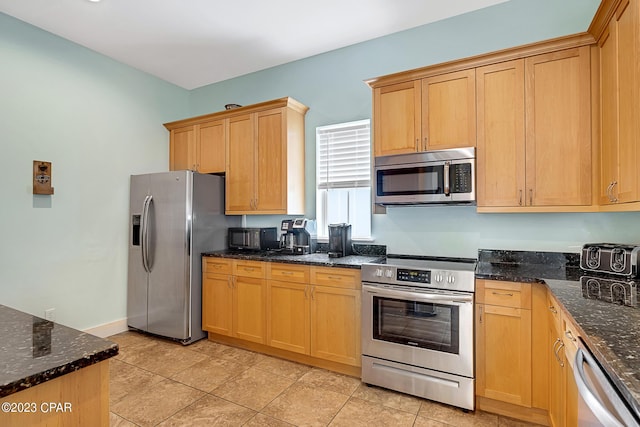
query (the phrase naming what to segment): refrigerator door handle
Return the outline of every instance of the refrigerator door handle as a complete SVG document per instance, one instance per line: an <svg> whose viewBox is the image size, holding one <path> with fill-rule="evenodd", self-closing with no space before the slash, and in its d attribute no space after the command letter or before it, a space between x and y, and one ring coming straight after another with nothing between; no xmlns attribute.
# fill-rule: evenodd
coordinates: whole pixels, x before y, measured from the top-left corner
<svg viewBox="0 0 640 427"><path fill-rule="evenodd" d="M150 272L150 268L148 258L148 246L149 242L148 223L149 209L153 198L151 195L147 195L144 200L142 213L141 224L141 245L142 263L145 270L148 274Z"/></svg>

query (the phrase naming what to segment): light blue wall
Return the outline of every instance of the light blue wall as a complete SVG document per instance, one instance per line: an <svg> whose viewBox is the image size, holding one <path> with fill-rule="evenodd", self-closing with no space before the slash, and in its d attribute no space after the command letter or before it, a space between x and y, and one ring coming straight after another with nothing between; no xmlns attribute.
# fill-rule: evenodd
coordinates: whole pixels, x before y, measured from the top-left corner
<svg viewBox="0 0 640 427"><path fill-rule="evenodd" d="M126 318L127 232L129 175L164 170L168 167L167 133L162 124L188 114L188 92L7 16L0 13L0 182L0 303L43 317L46 308L55 308L56 321L82 329ZM52 178L55 194L51 196L33 196L31 184L33 160L52 161Z"/></svg>
<svg viewBox="0 0 640 427"><path fill-rule="evenodd" d="M371 90L363 81L370 78L565 35L586 31L599 3L595 0L512 0L507 2L471 13L230 80L196 89L190 94L191 116L221 110L226 103L249 104L285 96L292 96L310 107L306 120L307 217L315 217L315 127L328 124L371 117ZM477 214L474 207L400 207L389 209L386 215L375 215L372 226L376 243L386 244L391 253L404 253L476 257L478 248L505 248L577 252L582 243L597 241L619 241L640 242L639 214ZM279 217L254 216L247 219L249 225L279 225Z"/></svg>
<svg viewBox="0 0 640 427"><path fill-rule="evenodd" d="M315 216L313 191L315 170L315 126L370 117L371 93L364 79L585 30L597 6L597 0L512 0L501 5L188 92L0 13L0 177L0 232L0 303L39 315L53 306L59 322L83 329L123 319L126 311L128 176L135 174L168 169L168 135L161 123L219 110L227 103L249 104L285 96L293 96L311 108L307 116L307 216ZM573 214L479 215L469 207L391 208L387 215L375 215L373 229L377 243L387 244L391 252L474 256L478 247L575 251L583 241L640 241L639 214ZM32 160L53 161L54 196L31 195ZM279 217L249 217L249 224L278 225Z"/></svg>

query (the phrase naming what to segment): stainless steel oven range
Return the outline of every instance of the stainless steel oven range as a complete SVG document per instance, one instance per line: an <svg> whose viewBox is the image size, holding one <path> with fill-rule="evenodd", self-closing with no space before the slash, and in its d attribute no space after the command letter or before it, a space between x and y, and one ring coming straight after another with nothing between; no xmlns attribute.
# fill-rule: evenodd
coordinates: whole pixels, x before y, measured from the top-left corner
<svg viewBox="0 0 640 427"><path fill-rule="evenodd" d="M385 263L362 264L362 381L367 384L380 386L470 410L474 410L474 300L476 260L388 255Z"/></svg>

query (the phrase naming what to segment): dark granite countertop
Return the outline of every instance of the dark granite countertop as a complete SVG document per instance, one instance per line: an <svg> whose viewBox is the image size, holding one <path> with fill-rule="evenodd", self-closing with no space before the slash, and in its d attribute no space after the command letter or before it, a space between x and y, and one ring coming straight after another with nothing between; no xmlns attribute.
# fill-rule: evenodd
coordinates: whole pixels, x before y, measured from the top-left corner
<svg viewBox="0 0 640 427"><path fill-rule="evenodd" d="M0 398L110 358L118 354L118 345L110 341L4 306L0 304Z"/></svg>
<svg viewBox="0 0 640 427"><path fill-rule="evenodd" d="M579 268L579 254L544 253L480 250L476 274L476 278L546 284L558 301L573 318L587 346L596 357L626 400L635 410L640 417L640 308L620 305L600 300L584 298L580 278L584 276L594 277L593 273L584 271Z"/></svg>
<svg viewBox="0 0 640 427"><path fill-rule="evenodd" d="M362 264L378 261L384 259L385 255L352 255L336 258L329 258L326 253L316 253L305 255L297 255L283 254L276 251L244 251L222 250L220 251L206 252L201 255L211 257L219 257L250 260L287 263L308 265L350 268L360 269Z"/></svg>

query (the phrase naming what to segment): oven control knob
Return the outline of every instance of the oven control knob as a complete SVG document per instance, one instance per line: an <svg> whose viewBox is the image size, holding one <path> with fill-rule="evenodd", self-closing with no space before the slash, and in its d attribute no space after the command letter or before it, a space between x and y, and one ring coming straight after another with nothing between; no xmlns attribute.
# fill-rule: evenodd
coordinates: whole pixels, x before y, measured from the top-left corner
<svg viewBox="0 0 640 427"><path fill-rule="evenodd" d="M387 269L385 272L385 276L388 278L392 278L393 276L393 271L391 269Z"/></svg>
<svg viewBox="0 0 640 427"><path fill-rule="evenodd" d="M377 268L375 271L375 276L378 277L382 277L383 275L383 269L381 268Z"/></svg>
<svg viewBox="0 0 640 427"><path fill-rule="evenodd" d="M443 280L443 275L440 273L436 273L434 278L436 283L441 283Z"/></svg>
<svg viewBox="0 0 640 427"><path fill-rule="evenodd" d="M455 276L453 275L447 275L447 283L452 284L456 283L455 282Z"/></svg>

